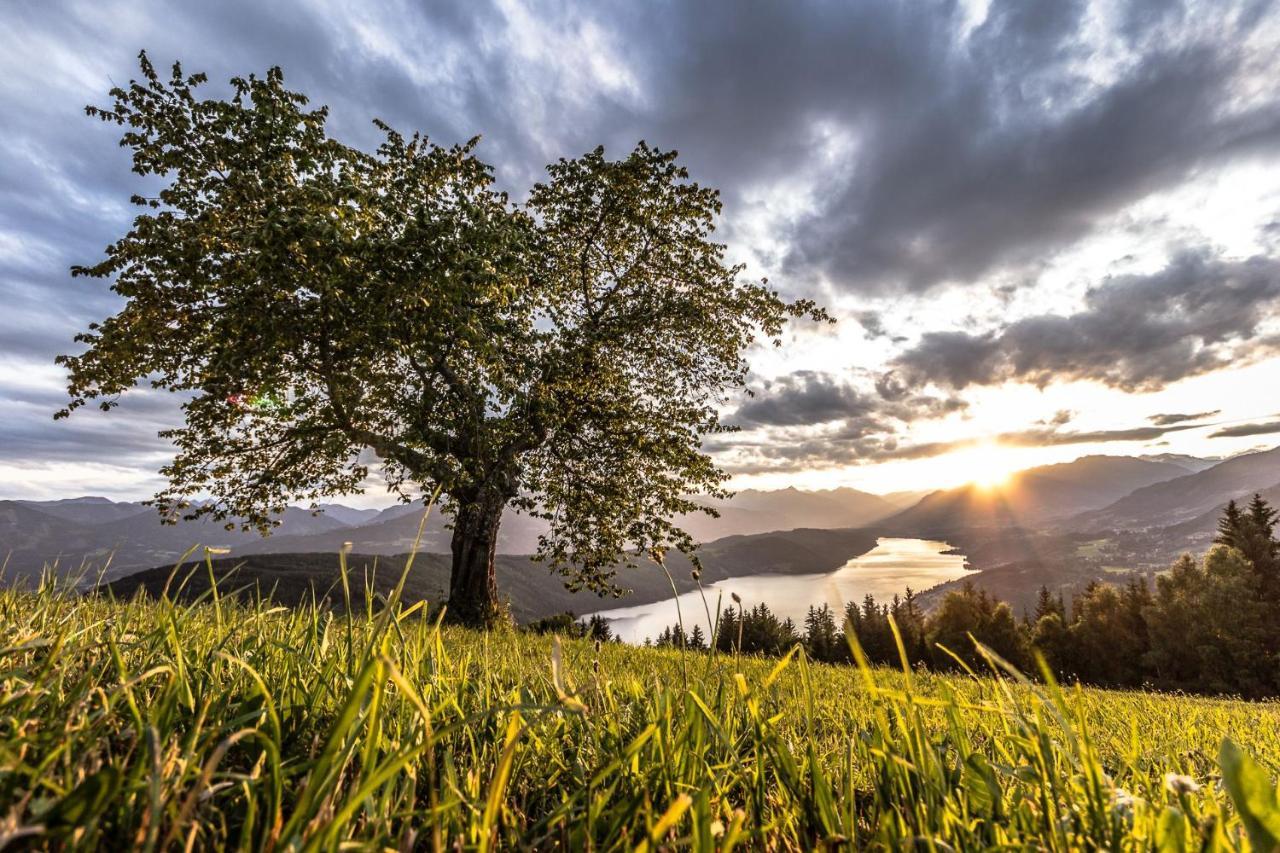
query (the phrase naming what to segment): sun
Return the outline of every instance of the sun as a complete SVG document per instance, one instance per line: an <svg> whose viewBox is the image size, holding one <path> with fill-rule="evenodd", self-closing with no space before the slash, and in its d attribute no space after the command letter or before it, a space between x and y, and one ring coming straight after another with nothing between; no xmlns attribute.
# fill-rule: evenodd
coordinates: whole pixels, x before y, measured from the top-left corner
<svg viewBox="0 0 1280 853"><path fill-rule="evenodd" d="M950 480L959 484L970 484L984 490L994 489L1006 484L1011 476L1018 468L1016 457L1009 449L995 442L985 442L948 455L944 463Z"/></svg>

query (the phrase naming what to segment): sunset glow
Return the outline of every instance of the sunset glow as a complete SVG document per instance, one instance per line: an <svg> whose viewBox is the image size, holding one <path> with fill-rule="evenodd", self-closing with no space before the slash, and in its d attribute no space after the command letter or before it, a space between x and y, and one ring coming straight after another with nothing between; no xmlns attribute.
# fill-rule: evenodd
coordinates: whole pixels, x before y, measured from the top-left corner
<svg viewBox="0 0 1280 853"><path fill-rule="evenodd" d="M972 448L947 455L936 460L941 471L946 472L948 480L958 480L963 483L970 483L982 489L994 489L1006 483L1012 474L1021 467L1019 457L996 442L984 442Z"/></svg>

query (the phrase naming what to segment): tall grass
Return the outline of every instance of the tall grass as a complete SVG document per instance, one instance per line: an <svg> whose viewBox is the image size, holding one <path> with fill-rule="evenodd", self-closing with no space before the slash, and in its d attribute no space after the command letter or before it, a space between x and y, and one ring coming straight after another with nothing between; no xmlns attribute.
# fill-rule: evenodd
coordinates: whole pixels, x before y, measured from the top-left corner
<svg viewBox="0 0 1280 853"><path fill-rule="evenodd" d="M76 847L295 849L625 849L840 848L1247 849L1280 839L1280 812L1271 778L1248 755L1272 761L1280 754L1280 718L1274 705L1030 685L1011 676L962 677L809 664L798 651L781 662L558 640L512 632L479 634L439 624L421 607L393 606L348 617L316 607L285 609L224 594L191 604L74 595L49 582L35 591L0 590L0 844Z"/></svg>

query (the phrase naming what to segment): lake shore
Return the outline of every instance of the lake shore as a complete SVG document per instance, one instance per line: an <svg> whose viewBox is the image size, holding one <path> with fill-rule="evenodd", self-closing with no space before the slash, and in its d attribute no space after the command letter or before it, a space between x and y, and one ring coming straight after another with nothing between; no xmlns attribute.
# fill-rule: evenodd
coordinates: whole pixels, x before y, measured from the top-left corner
<svg viewBox="0 0 1280 853"><path fill-rule="evenodd" d="M882 537L876 540L875 547L849 558L841 565L825 572L766 572L713 580L701 589L649 603L634 603L597 612L625 642L638 643L655 638L663 629L682 622L688 631L700 624L705 637L713 631L716 614L731 606L732 596L737 595L745 609L765 603L776 616L801 624L810 606L828 605L840 620L847 604L859 604L870 594L883 603L909 589L920 592L970 575L964 555L956 553L949 543L934 540Z"/></svg>

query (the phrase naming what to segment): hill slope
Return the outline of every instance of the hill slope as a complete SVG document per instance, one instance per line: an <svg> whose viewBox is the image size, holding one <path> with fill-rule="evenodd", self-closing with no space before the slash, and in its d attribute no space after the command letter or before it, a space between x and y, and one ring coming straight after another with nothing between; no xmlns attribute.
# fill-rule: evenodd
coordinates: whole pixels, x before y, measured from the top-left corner
<svg viewBox="0 0 1280 853"><path fill-rule="evenodd" d="M1186 475L1187 469L1172 463L1113 456L1087 456L1071 462L1028 469L1012 475L1006 483L995 487L966 486L932 493L910 508L885 520L883 527L893 533L936 536L958 529L977 528L1035 527L1107 504L1141 487Z"/></svg>
<svg viewBox="0 0 1280 853"><path fill-rule="evenodd" d="M1043 690L942 673L908 679L887 670L640 648L506 632L477 633L435 624L423 618L330 620L325 612L245 609L230 601L191 607L1 590L0 635L24 638L5 660L27 683L0 731L0 751L25 759L7 763L0 809L34 849L115 848L122 837L197 838L201 848L431 848L435 839L492 839L492 849L680 848L813 849L840 837L857 849L988 849L1150 849L1154 838L1174 839L1168 849L1198 849L1202 827L1244 846L1243 820L1230 803L1241 761L1216 762L1225 735L1262 763L1248 782L1268 796L1280 745L1280 723L1266 704L1072 688L1053 706ZM1186 784L1176 801L1164 774L1226 783ZM1257 796L1246 802L1252 814L1275 815L1274 803ZM200 783L199 769L214 770L234 784ZM47 666L48 648L58 648L66 666ZM1072 817L1046 821L1040 802Z"/></svg>
<svg viewBox="0 0 1280 853"><path fill-rule="evenodd" d="M1177 525L1213 511L1231 499L1238 499L1280 483L1280 446L1273 449L1234 457L1205 470L1143 487L1093 512L1085 513L1069 522L1080 529L1141 529Z"/></svg>
<svg viewBox="0 0 1280 853"><path fill-rule="evenodd" d="M229 547L235 554L300 553L335 554L349 541L357 553L395 555L412 550L424 509L418 504L397 505L381 510L358 510L338 505L326 506L321 514L290 506L280 518L280 525L265 539L255 531L225 530L222 524L205 520L163 526L154 510L140 504L88 497L45 502L23 501L0 502L9 508L8 517L0 513L0 554L11 552L10 575L34 575L44 563L60 558L62 567L77 566L86 558L99 565L112 553L112 576L173 561L193 546ZM699 512L676 519L699 542L709 542L732 535L751 535L806 527L832 529L859 527L892 514L896 505L875 495L848 488L816 493L790 489L775 491L746 490L729 501L708 502L721 514L718 518ZM500 530L498 551L505 554L530 554L537 549L538 539L547 529L544 521L509 511ZM448 518L436 510L425 526L420 551L444 553L450 549Z"/></svg>
<svg viewBox="0 0 1280 853"><path fill-rule="evenodd" d="M727 501L707 501L721 516L717 518L698 512L680 516L676 521L698 542L711 542L732 535L750 535L804 528L835 529L861 527L891 515L897 507L878 496L848 488L814 493L791 488L773 491L743 490ZM334 553L348 540L359 553L395 555L411 550L422 516L421 505L409 504L384 509L371 522L357 527L306 535L274 535L267 539L255 539L233 547L236 554L291 553L311 552ZM538 537L548 529L544 521L508 510L499 529L498 552L505 554L530 554L537 549ZM420 551L443 552L449 551L448 517L434 510L424 529Z"/></svg>
<svg viewBox="0 0 1280 853"><path fill-rule="evenodd" d="M500 594L509 601L513 616L521 622L570 611L580 614L613 607L654 602L670 596L672 582L681 593L697 588L690 575L691 564L679 553L668 556L669 579L659 566L643 560L634 569L620 568L615 582L631 591L620 599L602 598L590 592L569 592L562 578L526 556L499 555L496 566ZM730 537L701 546L698 553L703 565L702 583L707 584L735 576L765 572L800 573L831 571L874 547L877 536L864 530L803 530ZM274 601L291 606L327 597L333 607L342 604L339 563L335 553L270 553L220 559L213 561L223 592L238 588L272 595ZM112 581L107 585L117 596L131 596L140 589L157 596L174 577L185 582L183 597L199 595L210 587L204 562L191 562L175 572L173 566L159 566ZM405 566L406 554L391 555L355 554L348 556L353 605L358 612L364 607L364 580L384 595L393 588ZM406 600L438 603L448 597L449 556L438 553L419 553L406 582Z"/></svg>

